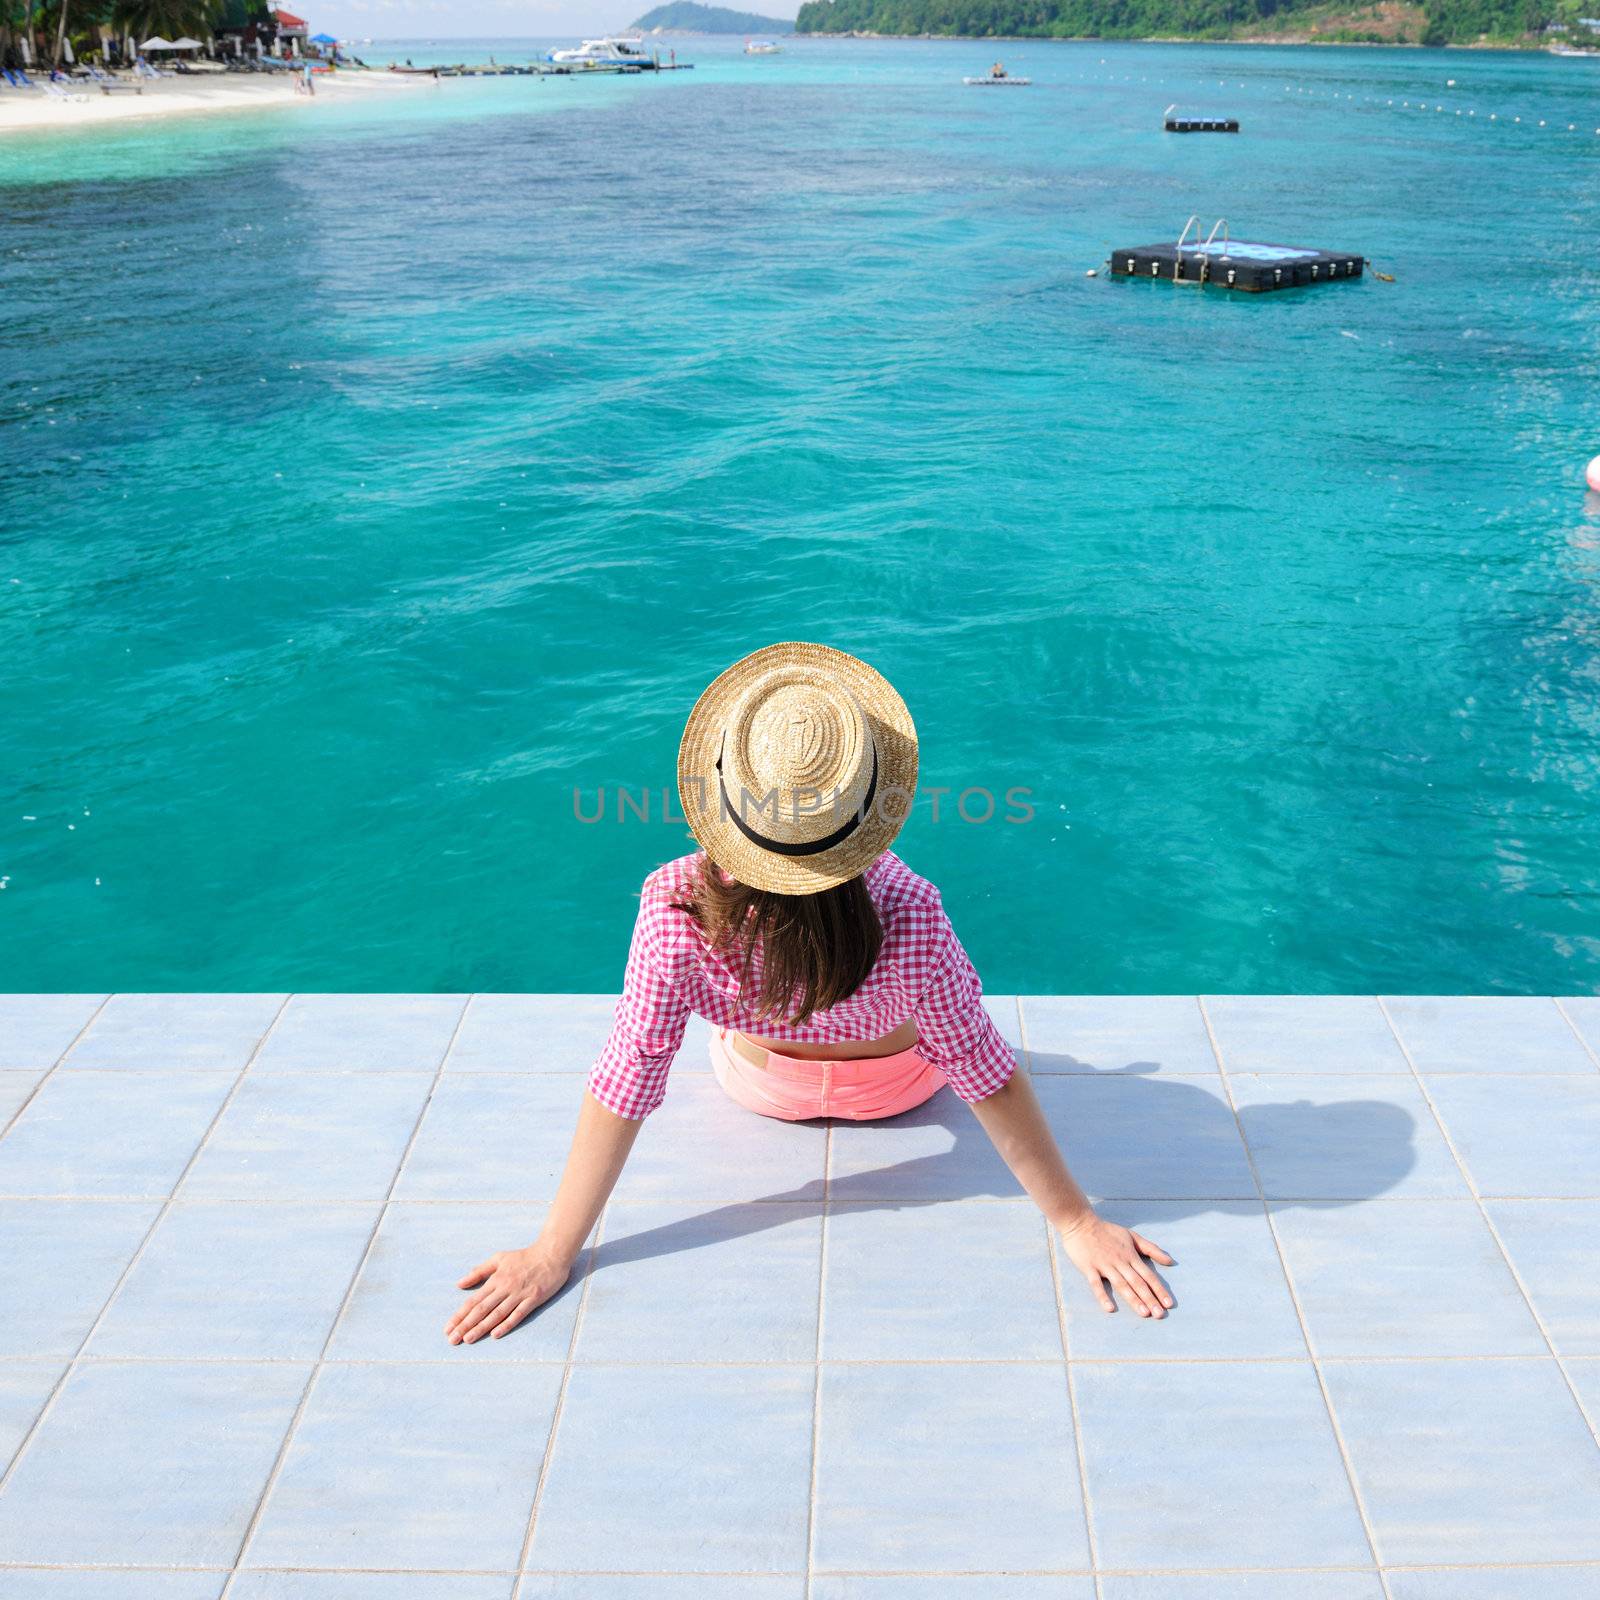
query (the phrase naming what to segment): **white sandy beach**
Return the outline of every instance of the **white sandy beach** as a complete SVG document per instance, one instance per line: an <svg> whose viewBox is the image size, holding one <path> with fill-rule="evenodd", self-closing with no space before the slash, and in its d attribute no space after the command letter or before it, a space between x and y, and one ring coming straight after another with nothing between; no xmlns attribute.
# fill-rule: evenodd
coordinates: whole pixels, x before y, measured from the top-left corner
<svg viewBox="0 0 1600 1600"><path fill-rule="evenodd" d="M268 77L234 73L146 80L137 94L130 86L105 93L95 84L73 84L71 92L84 98L62 100L39 90L0 89L0 133L20 129L53 129L211 111L246 110L275 105L312 106L319 102L378 92L433 87L437 80L375 70L349 70L317 75L314 98L296 92L294 75L286 72Z"/></svg>

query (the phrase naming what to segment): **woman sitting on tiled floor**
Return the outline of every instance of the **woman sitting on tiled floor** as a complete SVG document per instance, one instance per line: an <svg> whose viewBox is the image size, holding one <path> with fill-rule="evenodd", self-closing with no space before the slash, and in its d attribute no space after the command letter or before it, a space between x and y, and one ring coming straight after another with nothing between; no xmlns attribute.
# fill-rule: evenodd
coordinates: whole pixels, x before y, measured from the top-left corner
<svg viewBox="0 0 1600 1600"><path fill-rule="evenodd" d="M783 1119L878 1119L909 1111L948 1084L972 1110L1019 1182L1061 1234L1065 1250L1108 1312L1117 1290L1141 1316L1163 1317L1173 1300L1148 1261L1173 1264L1155 1243L1097 1216L1067 1169L1029 1082L981 1003L981 984L944 911L937 891L889 851L915 795L918 759L915 729L903 701L874 668L827 646L786 642L759 650L722 673L697 701L679 747L679 788L686 818L703 853L670 862L646 879L611 1038L592 1070L563 1180L535 1244L494 1254L466 1274L459 1287L474 1291L445 1327L451 1344L505 1334L561 1289L619 1177L645 1117L659 1105L691 1012L713 1023L712 1064L722 1089L751 1112Z"/></svg>

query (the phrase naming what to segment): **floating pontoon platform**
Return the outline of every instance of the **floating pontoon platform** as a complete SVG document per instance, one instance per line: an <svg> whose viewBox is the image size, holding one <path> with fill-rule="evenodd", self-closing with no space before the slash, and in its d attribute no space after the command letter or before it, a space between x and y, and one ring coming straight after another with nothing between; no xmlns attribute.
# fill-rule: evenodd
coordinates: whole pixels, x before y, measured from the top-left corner
<svg viewBox="0 0 1600 1600"><path fill-rule="evenodd" d="M1240 129L1239 120L1231 118L1177 116L1168 115L1164 122L1164 131L1179 133L1238 133Z"/></svg>
<svg viewBox="0 0 1600 1600"><path fill-rule="evenodd" d="M1111 275L1220 286L1252 293L1359 278L1367 265L1362 255L1286 245L1230 240L1225 221L1219 221L1204 242L1198 237L1198 218L1191 217L1178 241L1130 247L1113 251L1109 263ZM1187 242L1191 227L1197 231L1193 242Z"/></svg>

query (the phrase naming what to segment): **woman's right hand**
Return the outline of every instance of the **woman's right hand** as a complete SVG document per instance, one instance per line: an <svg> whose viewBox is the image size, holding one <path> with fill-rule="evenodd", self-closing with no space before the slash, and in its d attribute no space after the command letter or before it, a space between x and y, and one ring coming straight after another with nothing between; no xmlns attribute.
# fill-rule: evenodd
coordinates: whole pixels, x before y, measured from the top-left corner
<svg viewBox="0 0 1600 1600"><path fill-rule="evenodd" d="M1120 1292L1140 1317L1162 1319L1174 1304L1170 1291L1146 1260L1168 1267L1175 1265L1172 1257L1157 1244L1086 1209L1078 1218L1058 1228L1065 1252L1086 1280L1104 1312L1114 1312L1115 1305L1107 1285Z"/></svg>
<svg viewBox="0 0 1600 1600"><path fill-rule="evenodd" d="M570 1275L574 1258L538 1243L522 1249L495 1253L466 1273L458 1283L458 1289L478 1289L446 1324L445 1334L449 1344L471 1343L488 1334L499 1339L560 1290Z"/></svg>

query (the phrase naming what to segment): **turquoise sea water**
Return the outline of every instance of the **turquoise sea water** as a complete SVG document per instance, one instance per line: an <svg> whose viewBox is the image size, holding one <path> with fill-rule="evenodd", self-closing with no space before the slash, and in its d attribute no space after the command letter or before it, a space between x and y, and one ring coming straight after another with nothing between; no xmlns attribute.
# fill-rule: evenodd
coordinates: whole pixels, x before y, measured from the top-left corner
<svg viewBox="0 0 1600 1600"><path fill-rule="evenodd" d="M772 638L814 638L862 653L897 681L920 722L926 783L1035 791L1026 826L914 817L901 853L937 880L992 990L1563 991L1600 983L1600 514L1581 486L1600 434L1600 65L1528 56L1408 50L798 41L777 59L692 40L696 71L650 80L448 82L393 96L0 141L0 879L0 988L615 988L639 876L685 844L659 811L684 713L715 670ZM1259 299L1086 277L1112 246L1173 237L1192 211L1250 237L1363 251L1397 279ZM1238 113L1240 138L1162 136L1161 110ZM999 95L961 87L998 54L1035 87ZM654 792L650 822L615 821L616 785Z"/></svg>

